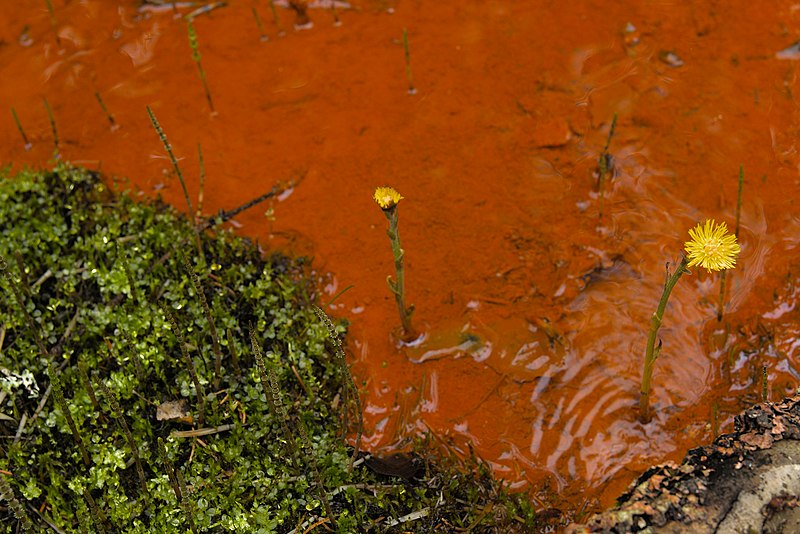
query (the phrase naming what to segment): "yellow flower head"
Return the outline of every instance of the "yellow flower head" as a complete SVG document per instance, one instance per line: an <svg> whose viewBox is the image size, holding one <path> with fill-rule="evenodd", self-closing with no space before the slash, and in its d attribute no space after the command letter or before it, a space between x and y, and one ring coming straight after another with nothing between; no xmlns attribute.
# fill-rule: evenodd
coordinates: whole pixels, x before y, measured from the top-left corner
<svg viewBox="0 0 800 534"><path fill-rule="evenodd" d="M700 265L701 267L706 268L709 272L732 268L735 266L736 258L741 251L735 235L727 233L727 227L724 222L717 225L714 220L707 220L688 231L692 240L685 242L685 248L689 261L688 266Z"/></svg>
<svg viewBox="0 0 800 534"><path fill-rule="evenodd" d="M394 189L390 187L377 187L373 197L374 199L381 209L386 210L392 209L394 207L404 198Z"/></svg>

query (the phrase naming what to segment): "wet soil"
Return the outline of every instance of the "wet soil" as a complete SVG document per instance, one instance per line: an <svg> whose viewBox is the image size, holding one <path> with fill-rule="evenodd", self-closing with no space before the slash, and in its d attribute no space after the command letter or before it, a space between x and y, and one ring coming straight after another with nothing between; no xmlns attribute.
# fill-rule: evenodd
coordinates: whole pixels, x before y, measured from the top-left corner
<svg viewBox="0 0 800 534"><path fill-rule="evenodd" d="M53 110L61 158L101 171L110 179L185 207L182 190L144 109L151 105L177 154L195 207L199 186L198 144L202 146L206 176L203 213L234 207L288 180L300 182L276 201L244 213L229 223L267 248L312 256L329 299L352 284L327 310L351 322L349 347L357 378L363 385L367 449L388 452L402 449L414 433L431 430L464 452L468 441L512 486L529 492L536 505L573 510L608 504L651 463L682 458L686 451L731 428L733 414L761 397L764 368L770 397L781 398L798 387L800 244L797 67L800 14L788 0L767 8L751 2L709 0L688 5L660 2L505 2L361 1L351 5L308 2L311 29L295 30L297 10L277 1L278 28L265 1L242 1L199 15L193 20L215 113L211 113L189 46L186 23L173 9L133 1L53 0L53 16L39 0L0 4L0 103L8 109L0 123L0 163L45 166L56 148L43 98ZM655 370L652 421L642 425L635 414L646 330L662 289L665 261L677 262L689 228L709 217L735 225L738 165L746 172L739 234L743 252L729 282L723 321L715 319L720 277L701 272L683 278L673 294L660 335L664 348ZM378 185L391 185L401 191L400 230L406 257L408 302L416 304L415 322L426 338L416 347L397 345L397 308L384 280L394 269L383 216L370 197ZM600 196L596 170L615 112L619 120L609 147L614 168ZM407 30L415 94L408 94L402 30ZM27 151L9 109L13 106L32 146ZM119 128L112 128L94 94L99 93ZM268 40L262 40L251 9L256 8ZM178 2L177 13L185 16L198 6Z"/></svg>

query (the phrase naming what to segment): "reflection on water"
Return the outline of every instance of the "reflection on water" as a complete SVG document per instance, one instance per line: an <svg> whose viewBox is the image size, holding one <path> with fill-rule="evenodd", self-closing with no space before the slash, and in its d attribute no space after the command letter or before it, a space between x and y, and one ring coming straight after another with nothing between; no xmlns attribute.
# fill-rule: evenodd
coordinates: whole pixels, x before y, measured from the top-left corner
<svg viewBox="0 0 800 534"><path fill-rule="evenodd" d="M338 27L330 9L312 10L313 30L285 34L262 12L268 42L262 42L249 6L234 3L195 18L208 80L219 114L209 116L188 44L185 22L170 9L138 10L132 1L55 2L58 43L45 9L7 1L0 8L0 102L16 109L33 145L28 153L10 116L0 122L0 162L44 165L54 151L42 97L52 104L65 158L97 167L110 178L130 176L132 186L183 207L182 194L143 109L150 104L163 123L194 195L198 194L197 144L203 147L206 174L205 207L208 214L246 202L282 181L305 177L274 204L237 215L238 227L265 247L313 256L319 271L335 273L320 284L324 302L351 284L329 310L350 320L349 344L355 373L363 387L366 427L364 446L373 449L404 447L415 433L432 431L456 451L468 453L468 443L506 479L544 508L557 490L572 509L595 497L607 505L648 463L679 459L685 451L730 428L731 415L760 397L762 367L766 365L772 399L793 393L798 386L798 246L800 239L795 47L786 36L800 32L799 12L786 0L765 11L755 3L736 1L720 12L711 1L669 7L620 1L600 8L583 2L566 11L546 3L363 2L337 5ZM673 293L660 334L664 347L655 369L652 423L640 424L636 412L646 331L663 285L665 262L678 262L687 230L705 217L734 223L738 166L746 168L739 266L730 273L725 320L715 321L720 279L701 270L683 278ZM408 296L426 336L414 347L395 345L396 309L384 281L393 269L382 216L370 200L373 188L390 183L405 195L399 216L406 256ZM620 118L609 148L615 167L604 187L602 220L595 171L614 113ZM416 95L407 95L401 29L410 31ZM94 94L99 92L120 127L112 132ZM292 28L294 13L279 8L282 29ZM176 9L185 15L192 6L178 2Z"/></svg>

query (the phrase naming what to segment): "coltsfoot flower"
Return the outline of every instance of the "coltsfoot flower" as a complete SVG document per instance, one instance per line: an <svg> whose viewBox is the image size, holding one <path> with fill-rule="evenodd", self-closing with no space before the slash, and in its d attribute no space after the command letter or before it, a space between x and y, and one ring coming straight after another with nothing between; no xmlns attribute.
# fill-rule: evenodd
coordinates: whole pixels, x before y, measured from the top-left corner
<svg viewBox="0 0 800 534"><path fill-rule="evenodd" d="M740 248L735 235L727 233L727 227L724 222L717 225L713 219L699 224L689 232L691 240L684 243L688 261L688 267L698 265L706 269L710 272L733 268L737 257L740 252Z"/></svg>
<svg viewBox="0 0 800 534"><path fill-rule="evenodd" d="M404 198L394 189L390 187L377 187L373 196L374 199L381 209L386 210L392 209L395 206Z"/></svg>

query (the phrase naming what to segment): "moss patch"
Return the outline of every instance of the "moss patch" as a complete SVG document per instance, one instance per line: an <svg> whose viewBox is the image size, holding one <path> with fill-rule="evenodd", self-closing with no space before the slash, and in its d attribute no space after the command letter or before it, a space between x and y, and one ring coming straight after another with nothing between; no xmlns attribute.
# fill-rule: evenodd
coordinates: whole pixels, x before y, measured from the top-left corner
<svg viewBox="0 0 800 534"><path fill-rule="evenodd" d="M413 458L400 459L407 479L392 476L391 462L361 457L350 470L350 449L343 437L346 378L325 325L314 313L315 290L303 260L274 256L265 259L251 243L222 231L196 234L188 221L164 205L139 202L126 194L113 194L94 173L60 164L53 172L27 172L0 180L0 252L6 263L0 281L0 466L0 493L9 506L0 508L0 528L10 533L26 520L41 528L49 524L65 532L198 532L413 531L528 531L536 525L525 501L506 494L481 463L433 457L421 441ZM157 408L164 403L183 400L188 408L182 420L156 419ZM263 388L248 337L252 328L273 387ZM211 322L218 334L222 364L217 372ZM197 288L202 288L210 313L206 312ZM179 332L174 331L165 309L173 316ZM288 419L273 406L281 401ZM327 516L323 497L328 500L332 517Z"/></svg>

